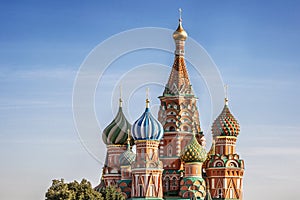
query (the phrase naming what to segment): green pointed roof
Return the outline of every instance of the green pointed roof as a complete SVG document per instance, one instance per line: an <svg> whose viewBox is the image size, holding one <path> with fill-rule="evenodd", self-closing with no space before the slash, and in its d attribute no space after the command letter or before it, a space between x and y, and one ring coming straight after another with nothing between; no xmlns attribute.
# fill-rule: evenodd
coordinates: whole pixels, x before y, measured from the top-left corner
<svg viewBox="0 0 300 200"><path fill-rule="evenodd" d="M198 142L195 136L195 134L193 134L193 136L190 142L184 149L181 154L180 159L185 162L187 163L190 162L203 162L206 160L207 154L205 150Z"/></svg>

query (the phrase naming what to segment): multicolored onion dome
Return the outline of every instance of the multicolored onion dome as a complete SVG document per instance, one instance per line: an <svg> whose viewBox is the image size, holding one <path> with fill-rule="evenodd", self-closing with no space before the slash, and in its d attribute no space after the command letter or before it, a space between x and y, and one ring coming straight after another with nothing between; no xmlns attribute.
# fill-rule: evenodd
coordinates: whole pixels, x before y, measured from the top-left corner
<svg viewBox="0 0 300 200"><path fill-rule="evenodd" d="M128 136L127 130L130 130L131 129L131 125L127 120L122 110L121 101L120 99L120 104L118 112L116 116L112 122L105 128L102 134L102 138L104 143L107 145L125 145L127 140Z"/></svg>
<svg viewBox="0 0 300 200"><path fill-rule="evenodd" d="M217 117L212 126L212 133L214 137L219 136L238 136L240 129L240 127L238 122L231 113L228 106L228 101L229 100L225 99L225 105L220 115Z"/></svg>
<svg viewBox="0 0 300 200"><path fill-rule="evenodd" d="M198 142L194 134L190 142L184 149L181 154L180 159L185 162L187 163L190 162L203 162L206 160L207 154L205 150Z"/></svg>
<svg viewBox="0 0 300 200"><path fill-rule="evenodd" d="M132 136L134 140L161 140L163 136L164 132L163 133L163 128L161 124L158 120L154 118L150 111L149 106L149 101L147 98L146 103L146 107L145 111L139 119L135 121L133 125L132 126Z"/></svg>
<svg viewBox="0 0 300 200"><path fill-rule="evenodd" d="M127 146L127 150L120 155L120 159L119 159L121 167L122 166L126 166L130 165L135 161L136 155L130 148L130 144L128 140Z"/></svg>
<svg viewBox="0 0 300 200"><path fill-rule="evenodd" d="M182 21L180 18L178 28L176 30L173 34L174 41L175 40L181 40L185 41L186 40L188 36L187 32L183 29L182 25Z"/></svg>

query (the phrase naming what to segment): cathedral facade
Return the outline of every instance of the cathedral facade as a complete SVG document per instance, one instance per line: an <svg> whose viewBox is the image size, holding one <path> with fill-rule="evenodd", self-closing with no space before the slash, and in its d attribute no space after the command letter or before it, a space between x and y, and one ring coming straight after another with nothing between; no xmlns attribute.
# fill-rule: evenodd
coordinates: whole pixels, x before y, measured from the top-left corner
<svg viewBox="0 0 300 200"><path fill-rule="evenodd" d="M120 99L118 114L103 131L102 138L107 147L106 160L102 170L101 181L96 190L112 185L116 186L122 193L126 199L202 199L222 199L241 200L243 196L243 184L244 162L236 152L236 142L240 130L238 122L231 113L228 106L228 99L225 98L224 108L212 125L212 131L213 141L210 151L206 152L205 148L206 142L200 125L199 114L197 106L197 99L193 92L186 67L184 55L185 42L188 36L182 25L182 21L180 17L178 27L173 34L176 47L174 61L169 78L163 93L159 98L161 102L157 119L152 115L149 104L149 100L147 98L144 114L132 124L128 122L122 110L122 100ZM136 145L136 152L132 151L132 145Z"/></svg>

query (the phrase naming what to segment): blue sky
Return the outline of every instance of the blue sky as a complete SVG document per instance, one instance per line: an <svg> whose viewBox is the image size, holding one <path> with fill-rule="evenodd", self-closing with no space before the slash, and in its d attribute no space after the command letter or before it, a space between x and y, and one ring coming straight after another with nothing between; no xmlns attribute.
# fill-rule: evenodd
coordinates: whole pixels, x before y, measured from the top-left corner
<svg viewBox="0 0 300 200"><path fill-rule="evenodd" d="M244 200L296 198L300 194L298 188L300 178L298 174L300 163L299 133L300 129L299 123L300 71L300 12L300 3L296 1L225 1L99 1L1 1L0 12L0 134L0 154L1 164L0 199L42 199L53 178L64 178L69 181L85 177L95 185L98 183L102 165L90 156L80 143L73 120L72 107L73 84L80 66L88 54L101 42L113 35L133 28L148 27L159 27L173 29L177 28L178 8L183 8L184 27L192 38L203 46L215 62L225 83L229 84L230 107L242 126L237 149L246 164ZM163 52L142 51L135 54L130 54L115 62L105 76L109 82L96 93L96 108L99 121L104 127L111 119L116 108L108 109L111 96L105 94L123 72L131 69L131 63L135 66L147 62L158 62L171 67L173 55ZM210 124L213 117L209 111L209 94L202 80L189 68L190 76L199 100L201 120L207 139L210 140ZM139 88L133 96L137 99L136 109L132 114L133 121L144 108L144 90ZM162 93L161 88L157 87L151 93L152 103L158 103L156 97ZM99 129L99 149L103 146Z"/></svg>

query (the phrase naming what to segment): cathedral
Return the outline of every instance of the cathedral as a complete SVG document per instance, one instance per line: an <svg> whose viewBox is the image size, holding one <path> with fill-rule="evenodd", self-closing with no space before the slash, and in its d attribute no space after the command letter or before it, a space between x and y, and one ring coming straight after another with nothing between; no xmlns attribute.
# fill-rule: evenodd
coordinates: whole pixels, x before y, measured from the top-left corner
<svg viewBox="0 0 300 200"><path fill-rule="evenodd" d="M200 124L197 100L191 85L186 67L184 55L185 42L188 36L187 32L183 28L180 16L178 28L173 34L176 47L174 61L169 78L160 99L160 106L157 119L151 114L149 98L146 99L144 113L132 124L127 120L122 110L122 99L120 99L118 112L110 124L103 130L102 138L107 148L106 160L102 170L101 183L94 189L99 190L111 185L116 186L126 199L136 200L141 199L175 199L228 200L241 200L243 196L243 184L244 162L236 152L236 142L240 131L239 124L230 111L226 96L223 109L212 125L212 133L213 141L210 149L207 153L205 149L206 142ZM136 152L132 151L132 145L136 145Z"/></svg>

